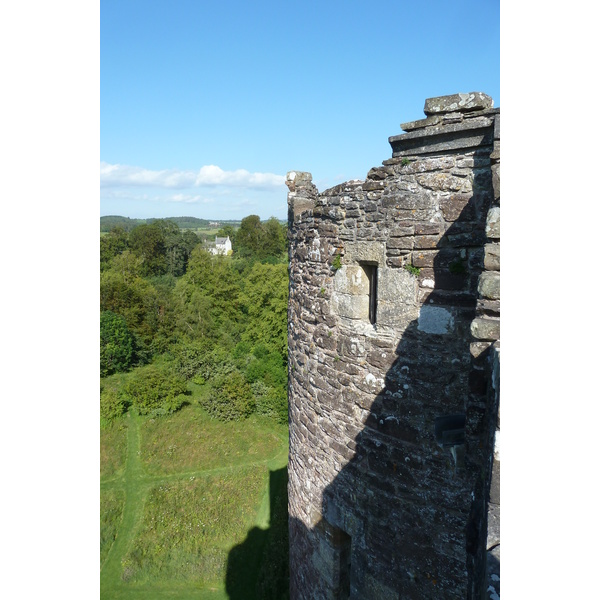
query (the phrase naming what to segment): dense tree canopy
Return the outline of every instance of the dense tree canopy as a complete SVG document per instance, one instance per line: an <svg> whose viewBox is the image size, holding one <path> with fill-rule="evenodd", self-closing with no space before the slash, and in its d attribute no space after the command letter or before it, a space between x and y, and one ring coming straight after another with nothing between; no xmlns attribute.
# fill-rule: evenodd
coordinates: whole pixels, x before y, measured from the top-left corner
<svg viewBox="0 0 600 600"><path fill-rule="evenodd" d="M124 229L120 227L115 227L110 233L100 238L100 264L101 270L108 268L112 259L113 259L119 255L128 248L128 236Z"/></svg>
<svg viewBox="0 0 600 600"><path fill-rule="evenodd" d="M245 312L248 316L247 323L242 339L249 342L252 346L262 343L287 357L287 314L288 292L288 273L286 264L275 264L277 265L255 263L247 276L242 297L242 301Z"/></svg>
<svg viewBox="0 0 600 600"><path fill-rule="evenodd" d="M287 243L285 233L285 226L273 217L264 223L261 222L259 217L255 215L250 215L242 220L240 228L237 233L235 238L238 252L243 257L248 257L252 256L260 260L272 257L280 257L285 252Z"/></svg>
<svg viewBox="0 0 600 600"><path fill-rule="evenodd" d="M132 364L134 359L135 345L134 338L128 329L124 318L110 311L103 311L100 316L100 365L101 375L107 375L116 372L128 370Z"/></svg>
<svg viewBox="0 0 600 600"><path fill-rule="evenodd" d="M102 376L159 359L171 365L168 375L147 369L144 382L138 382L139 393L131 383L126 394L128 402L142 411L159 414L176 409L182 401L182 382L188 381L207 386L208 392L203 395L206 411L220 419L241 418L254 411L271 416L282 422L287 420L286 388L287 382L287 312L288 278L286 249L287 229L275 217L263 222L255 214L244 218L238 231L229 226L222 227L218 236L229 236L233 243L233 257L211 255L193 230L181 230L173 221L157 219L138 225L128 233L123 229L116 229L101 237L100 305L103 329ZM104 404L117 414L125 400L105 394ZM149 390L152 386L162 389L158 396ZM108 331L112 331L111 346L106 343ZM169 386L178 393L173 395L164 392Z"/></svg>

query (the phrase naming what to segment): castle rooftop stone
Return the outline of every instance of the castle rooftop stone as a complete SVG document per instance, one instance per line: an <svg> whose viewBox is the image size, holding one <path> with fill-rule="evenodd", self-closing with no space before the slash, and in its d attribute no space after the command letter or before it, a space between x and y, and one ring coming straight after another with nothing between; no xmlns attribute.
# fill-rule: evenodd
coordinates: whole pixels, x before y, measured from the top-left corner
<svg viewBox="0 0 600 600"><path fill-rule="evenodd" d="M434 127L442 127L449 124L458 123L477 117L486 115L491 116L499 113L499 109L493 109L493 98L481 92L472 92L467 94L460 93L427 99L424 108L426 118L400 124L402 129L407 132Z"/></svg>
<svg viewBox="0 0 600 600"><path fill-rule="evenodd" d="M493 143L494 127L494 110L483 111L474 113L472 117L459 122L444 122L443 119L437 122L432 121L428 126L414 127L407 133L389 137L388 139L393 151L393 158L420 153L446 152L455 149L481 146L482 143ZM407 130L409 124L403 124L402 129ZM383 165L392 164L384 160Z"/></svg>
<svg viewBox="0 0 600 600"><path fill-rule="evenodd" d="M472 92L468 93L461 93L425 99L424 113L428 116L456 112L467 112L477 110L482 110L493 107L493 99L489 96L481 92Z"/></svg>

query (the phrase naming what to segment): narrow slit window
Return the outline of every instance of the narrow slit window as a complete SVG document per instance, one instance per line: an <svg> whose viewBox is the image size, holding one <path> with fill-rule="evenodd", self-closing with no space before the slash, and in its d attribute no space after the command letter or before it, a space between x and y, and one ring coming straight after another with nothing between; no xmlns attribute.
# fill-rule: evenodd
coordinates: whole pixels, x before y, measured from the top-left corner
<svg viewBox="0 0 600 600"><path fill-rule="evenodd" d="M341 530L336 528L334 535L334 544L336 549L338 574L337 583L337 588L334 594L335 600L348 600L350 596L351 564L351 536Z"/></svg>
<svg viewBox="0 0 600 600"><path fill-rule="evenodd" d="M368 279L369 285L369 313L368 317L370 322L373 326L376 322L377 306L377 290L378 268L376 264L361 264L362 267Z"/></svg>

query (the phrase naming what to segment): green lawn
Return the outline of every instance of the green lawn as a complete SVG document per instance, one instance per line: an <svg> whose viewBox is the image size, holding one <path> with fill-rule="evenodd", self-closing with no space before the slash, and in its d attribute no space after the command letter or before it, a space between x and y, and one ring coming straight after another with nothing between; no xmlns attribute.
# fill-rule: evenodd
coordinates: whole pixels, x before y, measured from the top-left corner
<svg viewBox="0 0 600 600"><path fill-rule="evenodd" d="M211 419L196 405L188 405L174 415L152 419L130 413L101 432L101 598L108 600L135 598L147 600L167 598L180 599L197 598L250 600L254 598L280 600L287 595L287 497L286 492L287 428L264 418L252 417L246 421L223 423Z"/></svg>

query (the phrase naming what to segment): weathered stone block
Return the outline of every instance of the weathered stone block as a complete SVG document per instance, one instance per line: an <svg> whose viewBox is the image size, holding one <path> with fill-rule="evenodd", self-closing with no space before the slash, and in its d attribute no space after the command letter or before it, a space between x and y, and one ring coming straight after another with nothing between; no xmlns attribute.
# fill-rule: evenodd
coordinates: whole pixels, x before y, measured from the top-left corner
<svg viewBox="0 0 600 600"><path fill-rule="evenodd" d="M488 238L493 239L500 239L500 207L492 207L489 211L487 216L486 223L486 227L485 231Z"/></svg>
<svg viewBox="0 0 600 600"><path fill-rule="evenodd" d="M498 140L494 141L492 154L491 152L490 157L490 159L494 161L498 161L500 158L500 141Z"/></svg>
<svg viewBox="0 0 600 600"><path fill-rule="evenodd" d="M500 271L500 244L496 243L489 243L484 246L485 251L484 258L484 266L486 270L495 271Z"/></svg>
<svg viewBox="0 0 600 600"><path fill-rule="evenodd" d="M342 267L336 271L334 278L334 291L337 293L353 295L368 295L369 291L369 280L363 268L359 265L342 265Z"/></svg>
<svg viewBox="0 0 600 600"><path fill-rule="evenodd" d="M386 265L392 268L401 268L410 263L410 253L404 254L396 256L392 256L388 257L386 261Z"/></svg>
<svg viewBox="0 0 600 600"><path fill-rule="evenodd" d="M369 170L367 176L367 180L380 180L384 179L389 175L385 167L374 167Z"/></svg>
<svg viewBox="0 0 600 600"><path fill-rule="evenodd" d="M414 249L429 249L436 248L440 242L441 236L439 235L432 236L415 236L414 241Z"/></svg>
<svg viewBox="0 0 600 600"><path fill-rule="evenodd" d="M487 351L491 346L491 342L472 342L470 345L470 353L473 358L476 359Z"/></svg>
<svg viewBox="0 0 600 600"><path fill-rule="evenodd" d="M437 125L442 122L441 116L437 115L432 116L422 119L400 124L401 129L408 132L414 130L432 126Z"/></svg>
<svg viewBox="0 0 600 600"><path fill-rule="evenodd" d="M390 302L382 301L378 303L377 312L377 327L388 328L394 329L398 332L402 333L406 327L410 325L411 322L415 320L418 315L418 310L416 306L406 303Z"/></svg>
<svg viewBox="0 0 600 600"><path fill-rule="evenodd" d="M407 226L394 226L389 229L389 237L400 237L411 236L415 234L415 229L413 225Z"/></svg>
<svg viewBox="0 0 600 600"><path fill-rule="evenodd" d="M440 210L441 210L445 220L450 221L456 221L461 215L463 219L467 216L462 214L472 198L472 194L455 194L446 199L442 200L440 203Z"/></svg>
<svg viewBox="0 0 600 600"><path fill-rule="evenodd" d="M481 340L488 340L492 341L500 339L500 323L498 319L478 318L471 323L471 333L474 338Z"/></svg>
<svg viewBox="0 0 600 600"><path fill-rule="evenodd" d="M415 267L422 268L424 267L433 268L434 264L435 257L439 254L439 251L429 250L420 250L412 253L412 265Z"/></svg>
<svg viewBox="0 0 600 600"><path fill-rule="evenodd" d="M416 301L418 286L417 281L414 276L402 269L381 269L379 272L378 287L378 300L399 304L408 304L412 306L416 305Z"/></svg>
<svg viewBox="0 0 600 600"><path fill-rule="evenodd" d="M414 238L410 237L401 237L397 238L392 238L388 239L387 244L387 249L395 249L412 250L414 245Z"/></svg>
<svg viewBox="0 0 600 600"><path fill-rule="evenodd" d="M344 248L345 252L344 261L348 263L373 263L383 265L385 260L385 245L383 242L371 241L359 241L346 243Z"/></svg>
<svg viewBox="0 0 600 600"><path fill-rule="evenodd" d="M497 200L500 198L500 163L495 164L491 167L492 177L492 184L494 195L494 199Z"/></svg>
<svg viewBox="0 0 600 600"><path fill-rule="evenodd" d="M472 185L470 180L463 177L459 177L446 173L429 173L417 176L417 181L422 187L436 191L442 191L461 192L466 193L472 191Z"/></svg>
<svg viewBox="0 0 600 600"><path fill-rule="evenodd" d="M495 317L499 317L500 313L500 300L491 300L483 298L479 298L477 301L477 308L478 312L486 315Z"/></svg>
<svg viewBox="0 0 600 600"><path fill-rule="evenodd" d="M368 295L351 295L339 293L334 293L332 296L332 310L339 316L351 319L360 319L364 320L368 319L369 311L369 299Z"/></svg>
<svg viewBox="0 0 600 600"><path fill-rule="evenodd" d="M294 192L298 188L308 186L312 181L312 174L309 172L291 171L286 174L286 180L285 182L290 191L290 192Z"/></svg>
<svg viewBox="0 0 600 600"><path fill-rule="evenodd" d="M411 211L420 209L424 210L432 208L434 205L434 201L428 194L404 193L400 194L390 190L386 189L383 193L381 200L381 205L383 209L390 208L394 208Z"/></svg>
<svg viewBox="0 0 600 600"><path fill-rule="evenodd" d="M463 115L459 112L451 112L443 115L442 118L444 124L451 123L459 123L463 121Z"/></svg>
<svg viewBox="0 0 600 600"><path fill-rule="evenodd" d="M422 153L438 153L479 148L493 143L492 119L487 118L483 119L479 118L438 127L417 130L398 136L389 137L393 152L393 158L399 158ZM385 160L383 164L390 164Z"/></svg>
<svg viewBox="0 0 600 600"><path fill-rule="evenodd" d="M380 181L368 180L362 185L363 190L368 191L380 190L384 188L384 182Z"/></svg>
<svg viewBox="0 0 600 600"><path fill-rule="evenodd" d="M449 233L443 240L444 244L453 247L474 247L481 246L485 242L486 234L480 230L475 230L454 235Z"/></svg>
<svg viewBox="0 0 600 600"><path fill-rule="evenodd" d="M500 276L498 272L492 271L488 272L485 272L480 275L478 289L479 294L485 298L495 300L500 299Z"/></svg>
<svg viewBox="0 0 600 600"><path fill-rule="evenodd" d="M468 111L488 109L493 107L493 99L489 96L480 92L473 92L469 93L462 93L430 98L425 101L424 112L427 115L431 115L442 114L457 111L467 112Z"/></svg>
<svg viewBox="0 0 600 600"><path fill-rule="evenodd" d="M452 333L454 326L454 316L452 311L446 308L429 305L423 305L419 312L418 325L418 329L426 333L445 335Z"/></svg>

